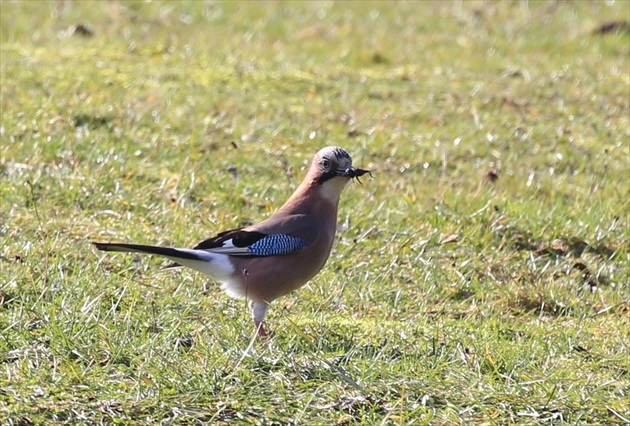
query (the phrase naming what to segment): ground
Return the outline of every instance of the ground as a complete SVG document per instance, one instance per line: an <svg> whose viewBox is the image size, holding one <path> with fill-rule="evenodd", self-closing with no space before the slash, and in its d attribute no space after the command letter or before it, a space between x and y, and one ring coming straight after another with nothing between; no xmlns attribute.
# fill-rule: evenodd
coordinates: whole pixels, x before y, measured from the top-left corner
<svg viewBox="0 0 630 426"><path fill-rule="evenodd" d="M624 1L476 2L34 2L1 2L0 284L0 423L5 424L446 424L627 424L630 420L630 263L630 142L630 4ZM95 251L90 241L130 242L190 247L222 230L261 221L279 207L300 181L314 152L326 145L340 145L350 152L356 166L372 170L374 177L347 186L341 200L338 238L326 268L305 287L274 303L267 321L274 337L256 340L246 304L223 295L213 281L190 270L164 271L160 259Z"/></svg>

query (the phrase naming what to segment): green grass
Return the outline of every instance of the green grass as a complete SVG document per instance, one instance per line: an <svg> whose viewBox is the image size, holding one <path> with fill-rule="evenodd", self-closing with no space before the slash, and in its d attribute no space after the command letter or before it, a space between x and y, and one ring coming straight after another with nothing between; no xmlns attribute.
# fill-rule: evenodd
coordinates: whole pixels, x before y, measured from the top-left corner
<svg viewBox="0 0 630 426"><path fill-rule="evenodd" d="M630 20L628 2L518 2L371 3L1 2L0 289L0 423L5 424L367 424L626 424L630 418L630 232L630 89L630 34L623 28L600 35L595 30L604 23ZM192 271L161 272L159 259L95 252L89 241L104 240L191 246L219 230L263 220L283 203L304 174L307 161L318 148L334 144L347 148L357 166L373 170L375 177L344 190L339 220L350 227L340 232L328 265L309 285L274 303L269 317L272 339L252 341L252 325L245 303L228 298L208 279ZM92 35L72 31L82 24Z"/></svg>

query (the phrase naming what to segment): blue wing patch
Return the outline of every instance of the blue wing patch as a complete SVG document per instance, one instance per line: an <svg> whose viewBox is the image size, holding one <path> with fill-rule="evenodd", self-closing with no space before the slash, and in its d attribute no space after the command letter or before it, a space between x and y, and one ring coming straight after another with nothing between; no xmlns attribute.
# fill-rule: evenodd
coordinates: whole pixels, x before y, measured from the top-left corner
<svg viewBox="0 0 630 426"><path fill-rule="evenodd" d="M257 256L268 256L286 254L300 250L308 246L308 242L300 238L284 234L273 234L265 237L250 245L247 249L250 254Z"/></svg>

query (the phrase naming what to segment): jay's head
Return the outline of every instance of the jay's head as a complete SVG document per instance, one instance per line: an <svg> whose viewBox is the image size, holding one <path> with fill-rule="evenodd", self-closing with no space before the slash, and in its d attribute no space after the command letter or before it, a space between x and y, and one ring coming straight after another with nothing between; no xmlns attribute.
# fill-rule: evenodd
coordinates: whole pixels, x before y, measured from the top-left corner
<svg viewBox="0 0 630 426"><path fill-rule="evenodd" d="M314 157L309 173L314 183L320 186L338 197L346 183L354 178L358 181L360 177L366 174L370 174L370 171L353 167L352 160L349 154L343 148L331 146L321 149Z"/></svg>

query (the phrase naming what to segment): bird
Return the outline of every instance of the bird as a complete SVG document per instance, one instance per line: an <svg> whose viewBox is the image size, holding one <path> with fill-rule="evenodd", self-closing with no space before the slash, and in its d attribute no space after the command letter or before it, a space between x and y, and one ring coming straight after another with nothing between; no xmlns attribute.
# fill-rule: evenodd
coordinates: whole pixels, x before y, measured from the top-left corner
<svg viewBox="0 0 630 426"><path fill-rule="evenodd" d="M360 183L359 178L367 173L372 177L371 171L353 167L351 157L346 150L336 146L328 146L318 151L314 156L305 177L287 201L271 216L256 224L227 230L201 242L192 249L134 244L92 242L97 249L108 252L130 252L163 256L175 263L171 266L189 267L220 282L222 290L233 298L246 299L252 315L257 336L268 336L263 323L271 302L303 286L317 274L326 263L333 245L337 228L337 214L341 194L348 181L355 179Z"/></svg>

